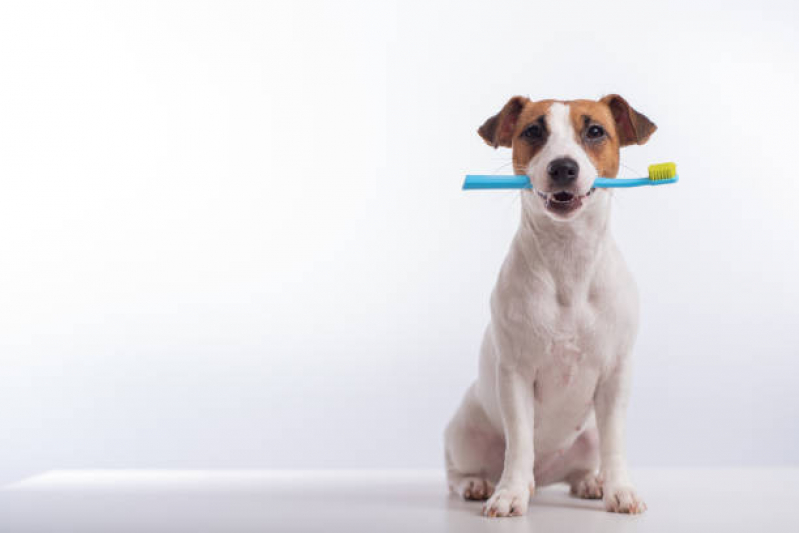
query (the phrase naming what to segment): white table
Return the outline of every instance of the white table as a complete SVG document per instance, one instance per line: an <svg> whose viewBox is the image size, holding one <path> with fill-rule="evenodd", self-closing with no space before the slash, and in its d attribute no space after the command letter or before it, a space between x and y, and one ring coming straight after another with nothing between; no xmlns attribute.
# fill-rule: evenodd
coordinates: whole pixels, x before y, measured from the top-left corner
<svg viewBox="0 0 799 533"><path fill-rule="evenodd" d="M668 532L799 531L799 469L646 469L633 472L639 489L650 510L640 517L604 513L599 502L570 498L564 485L538 491L526 517L490 520L479 515L481 503L465 502L447 494L441 471L275 471L253 470L180 471L162 470L54 470L3 486L0 490L0 529L3 533L162 532L339 532L425 532L429 531L476 532L630 532L645 531Z"/></svg>

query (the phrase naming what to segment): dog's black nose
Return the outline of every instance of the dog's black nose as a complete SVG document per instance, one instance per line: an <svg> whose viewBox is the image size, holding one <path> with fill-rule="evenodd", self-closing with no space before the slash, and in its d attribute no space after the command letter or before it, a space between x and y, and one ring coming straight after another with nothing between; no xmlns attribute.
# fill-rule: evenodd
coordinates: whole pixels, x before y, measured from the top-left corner
<svg viewBox="0 0 799 533"><path fill-rule="evenodd" d="M567 185L576 180L579 172L579 164L571 158L567 157L561 157L550 162L547 168L548 175L555 184L562 185Z"/></svg>

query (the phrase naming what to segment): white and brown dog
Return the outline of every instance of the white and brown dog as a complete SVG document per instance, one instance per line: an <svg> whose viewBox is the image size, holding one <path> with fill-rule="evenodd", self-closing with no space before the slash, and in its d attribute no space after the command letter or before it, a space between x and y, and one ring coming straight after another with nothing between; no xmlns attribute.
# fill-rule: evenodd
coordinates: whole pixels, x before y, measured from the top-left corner
<svg viewBox="0 0 799 533"><path fill-rule="evenodd" d="M616 94L598 100L534 101L516 96L477 130L489 145L511 147L515 173L528 175L534 189L521 191L521 221L491 296L491 319L481 347L478 380L472 384L444 434L449 488L466 499L487 499L482 513L492 517L525 514L534 487L566 481L574 495L584 498L603 498L606 510L638 514L646 509L629 478L624 447L624 418L630 389L631 353L637 331L638 299L634 281L609 231L611 191L591 188L596 176L615 177L618 171L620 146L645 143L657 126Z"/></svg>

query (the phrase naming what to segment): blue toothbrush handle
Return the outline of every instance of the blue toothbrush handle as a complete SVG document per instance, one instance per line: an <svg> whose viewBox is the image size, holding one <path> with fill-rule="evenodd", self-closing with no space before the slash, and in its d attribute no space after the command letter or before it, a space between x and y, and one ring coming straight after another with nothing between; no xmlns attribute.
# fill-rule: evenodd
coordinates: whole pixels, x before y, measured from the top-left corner
<svg viewBox="0 0 799 533"><path fill-rule="evenodd" d="M506 176L484 175L467 175L463 185L463 190L482 189L527 189L531 188L528 176L524 175L510 175Z"/></svg>

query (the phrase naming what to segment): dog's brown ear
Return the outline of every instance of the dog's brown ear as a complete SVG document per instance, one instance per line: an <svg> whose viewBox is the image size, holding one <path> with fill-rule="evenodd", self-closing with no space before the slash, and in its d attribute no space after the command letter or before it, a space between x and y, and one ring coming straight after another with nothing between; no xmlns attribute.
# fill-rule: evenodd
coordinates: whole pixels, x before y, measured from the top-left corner
<svg viewBox="0 0 799 533"><path fill-rule="evenodd" d="M500 112L487 120L484 123L477 131L486 143L496 148L499 146L511 147L514 130L519 116L524 106L530 99L519 96L515 96L508 101Z"/></svg>
<svg viewBox="0 0 799 533"><path fill-rule="evenodd" d="M600 101L608 105L616 124L616 128L619 138L621 146L636 144L640 145L646 143L648 139L657 128L646 116L638 112L630 106L626 100L617 94L612 94L603 97Z"/></svg>

